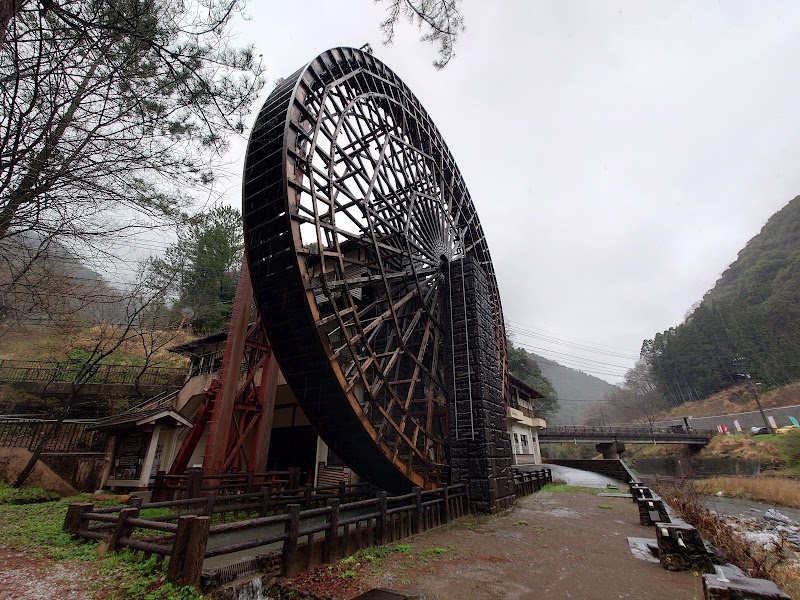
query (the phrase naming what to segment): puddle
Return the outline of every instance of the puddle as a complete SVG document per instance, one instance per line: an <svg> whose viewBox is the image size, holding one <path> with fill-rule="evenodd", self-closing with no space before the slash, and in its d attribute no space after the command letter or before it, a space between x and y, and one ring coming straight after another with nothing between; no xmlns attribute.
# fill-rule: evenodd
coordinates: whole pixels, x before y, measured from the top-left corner
<svg viewBox="0 0 800 600"><path fill-rule="evenodd" d="M628 542L632 553L636 558L650 562L659 563L657 542L656 539L635 537L628 537Z"/></svg>

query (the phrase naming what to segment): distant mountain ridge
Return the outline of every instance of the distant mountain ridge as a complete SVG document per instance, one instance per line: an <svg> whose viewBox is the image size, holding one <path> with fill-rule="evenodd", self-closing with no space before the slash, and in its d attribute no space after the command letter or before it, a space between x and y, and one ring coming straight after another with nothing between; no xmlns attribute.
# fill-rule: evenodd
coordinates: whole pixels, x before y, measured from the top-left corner
<svg viewBox="0 0 800 600"><path fill-rule="evenodd" d="M800 195L770 217L758 234L748 241L737 257L681 324L655 335L653 339L644 341L642 349L659 390L673 405L699 400L744 381L754 381L766 387L777 387L800 379L800 344L797 339L800 328Z"/></svg>
<svg viewBox="0 0 800 600"><path fill-rule="evenodd" d="M581 424L584 413L596 402L603 400L606 394L619 388L599 378L586 373L560 364L550 359L529 352L528 355L534 359L539 366L543 376L548 379L558 394L559 408L557 412L549 418L548 422L553 425L564 425Z"/></svg>

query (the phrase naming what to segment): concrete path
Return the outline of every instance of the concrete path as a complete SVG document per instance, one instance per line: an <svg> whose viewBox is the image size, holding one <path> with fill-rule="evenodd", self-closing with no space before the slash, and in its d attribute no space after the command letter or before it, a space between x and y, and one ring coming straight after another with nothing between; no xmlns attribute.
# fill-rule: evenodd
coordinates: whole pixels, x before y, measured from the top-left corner
<svg viewBox="0 0 800 600"><path fill-rule="evenodd" d="M516 467L521 471L536 471L546 467L551 470L553 480L563 482L573 486L597 488L605 488L609 485L615 485L626 491L628 490L627 482L621 482L612 478L597 474L587 471L559 465L551 464L544 465L520 465Z"/></svg>

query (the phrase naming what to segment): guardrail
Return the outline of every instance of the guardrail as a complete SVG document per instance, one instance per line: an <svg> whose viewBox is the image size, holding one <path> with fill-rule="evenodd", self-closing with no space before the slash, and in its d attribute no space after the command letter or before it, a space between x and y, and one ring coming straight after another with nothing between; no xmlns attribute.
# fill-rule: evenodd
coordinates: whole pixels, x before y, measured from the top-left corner
<svg viewBox="0 0 800 600"><path fill-rule="evenodd" d="M90 429L97 422L93 420L64 420L54 434L47 442L44 447L44 452L67 452L98 453L106 451L107 433ZM49 435L52 429L56 424L56 420L46 419L9 418L0 420L0 447L18 447L33 450L40 442L44 436Z"/></svg>
<svg viewBox="0 0 800 600"><path fill-rule="evenodd" d="M150 366L142 374L140 366L117 364L99 364L86 382L91 384L128 385L148 385L181 386L186 377L186 369L179 367ZM71 361L53 362L45 361L0 359L0 383L28 382L73 383L78 375L82 365Z"/></svg>
<svg viewBox="0 0 800 600"><path fill-rule="evenodd" d="M539 439L546 439L550 437L578 437L612 439L616 437L638 437L672 439L694 439L703 440L714 436L718 432L711 430L699 430L683 431L673 428L639 427L592 427L570 426L549 426L538 433Z"/></svg>
<svg viewBox="0 0 800 600"><path fill-rule="evenodd" d="M221 584L235 577L258 570L274 574L290 575L319 562L330 562L360 548L396 542L406 537L446 524L471 512L467 486L459 484L425 491L415 488L408 494L390 495L385 492L373 493L373 497L346 503L319 488L298 497L296 490L274 491L265 488L257 493L222 496L144 503L138 498L131 498L126 506L96 507L90 503L74 503L69 506L63 528L70 534L88 539L106 541L112 551L130 548L148 555L170 556L167 579L176 584L208 587ZM549 468L537 473L516 473L514 478L518 495L536 492L543 484L552 480ZM232 565L203 569L205 561L259 548L261 552L255 557L245 557ZM224 515L246 517L226 523ZM279 505L285 510L279 514L268 514Z"/></svg>

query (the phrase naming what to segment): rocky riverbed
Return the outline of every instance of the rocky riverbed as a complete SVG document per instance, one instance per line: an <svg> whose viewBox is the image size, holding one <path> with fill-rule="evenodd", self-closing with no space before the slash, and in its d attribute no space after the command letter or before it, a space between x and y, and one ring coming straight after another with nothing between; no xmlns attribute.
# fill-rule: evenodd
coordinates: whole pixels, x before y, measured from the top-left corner
<svg viewBox="0 0 800 600"><path fill-rule="evenodd" d="M731 528L737 532L746 540L769 551L773 551L780 546L796 554L800 551L800 522L791 516L775 507L762 504L760 508L753 506L746 507L746 512L740 510L724 512L711 507L720 505L710 501L707 506L724 520Z"/></svg>

